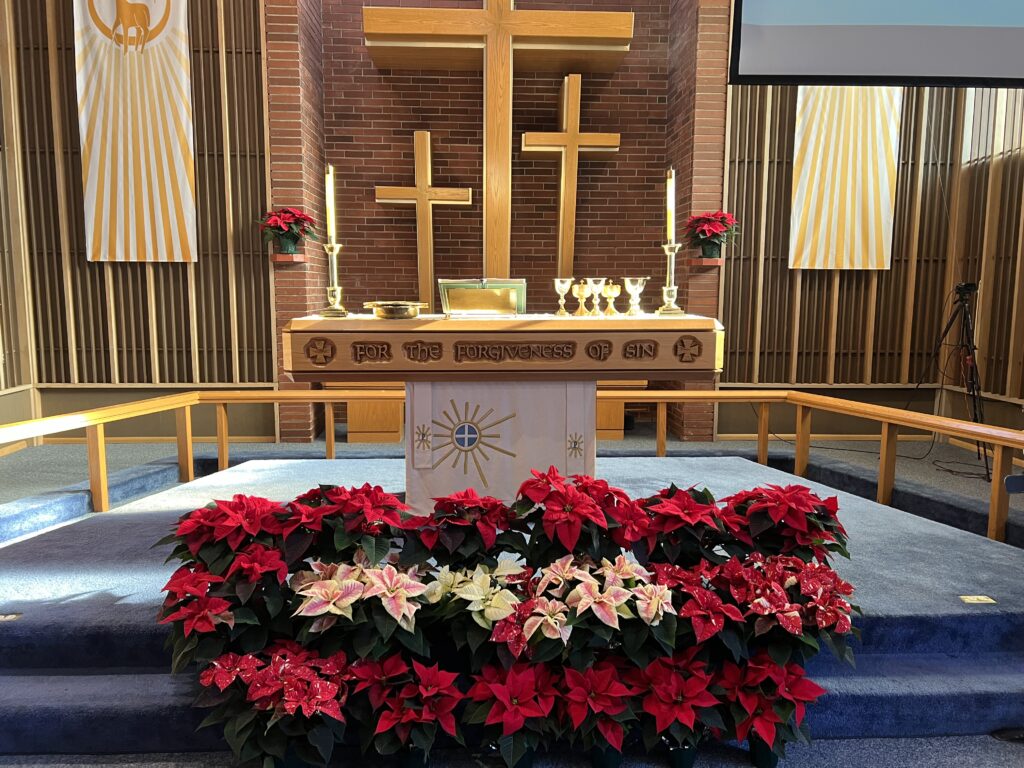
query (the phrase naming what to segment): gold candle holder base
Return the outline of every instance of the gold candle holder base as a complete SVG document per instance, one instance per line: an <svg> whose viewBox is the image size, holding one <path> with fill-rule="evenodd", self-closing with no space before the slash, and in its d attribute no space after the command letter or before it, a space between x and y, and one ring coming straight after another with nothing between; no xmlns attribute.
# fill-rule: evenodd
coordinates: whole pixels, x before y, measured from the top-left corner
<svg viewBox="0 0 1024 768"><path fill-rule="evenodd" d="M328 276L330 283L327 288L328 307L322 310L319 314L323 317L345 317L349 314L343 304L343 289L340 285L338 265L338 256L342 247L341 243L324 243L324 249L328 257L329 272Z"/></svg>
<svg viewBox="0 0 1024 768"><path fill-rule="evenodd" d="M657 315L679 315L686 313L677 305L678 293L678 287L674 286L667 286L662 288L663 304L657 311Z"/></svg>

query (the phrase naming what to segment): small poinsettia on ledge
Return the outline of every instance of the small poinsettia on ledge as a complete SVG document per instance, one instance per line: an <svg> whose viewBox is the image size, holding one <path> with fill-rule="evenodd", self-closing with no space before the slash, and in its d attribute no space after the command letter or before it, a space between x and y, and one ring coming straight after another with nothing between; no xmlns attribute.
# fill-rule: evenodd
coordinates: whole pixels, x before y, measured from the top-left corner
<svg viewBox="0 0 1024 768"><path fill-rule="evenodd" d="M721 254L721 247L738 237L740 230L738 222L733 214L722 211L704 213L690 217L686 224L685 231L688 242L693 247L701 249L703 258L719 258Z"/></svg>
<svg viewBox="0 0 1024 768"><path fill-rule="evenodd" d="M276 241L279 252L283 254L296 254L301 241L307 237L312 238L316 236L315 223L314 219L300 209L292 207L285 207L266 212L261 219L260 228L264 238L265 242Z"/></svg>

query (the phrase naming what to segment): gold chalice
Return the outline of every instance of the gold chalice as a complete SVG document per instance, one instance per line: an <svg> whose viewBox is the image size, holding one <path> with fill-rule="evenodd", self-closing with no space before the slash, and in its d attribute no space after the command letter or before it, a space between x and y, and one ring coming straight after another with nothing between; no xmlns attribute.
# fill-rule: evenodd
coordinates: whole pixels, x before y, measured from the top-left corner
<svg viewBox="0 0 1024 768"><path fill-rule="evenodd" d="M621 295L622 289L621 285L613 283L609 283L604 286L602 294L606 301L607 305L604 311L604 316L616 316L621 314L615 306L615 300Z"/></svg>
<svg viewBox="0 0 1024 768"><path fill-rule="evenodd" d="M574 278L571 277L567 278L554 278L554 288L559 297L559 308L556 315L564 317L570 315L566 309L566 296L573 287L574 283Z"/></svg>
<svg viewBox="0 0 1024 768"><path fill-rule="evenodd" d="M571 290L573 297L579 301L579 305L577 309L573 314L576 316L585 316L590 314L586 307L586 303L591 295L591 287L586 283L582 281L581 282L573 284Z"/></svg>
<svg viewBox="0 0 1024 768"><path fill-rule="evenodd" d="M603 290L608 278L586 278L586 282L590 290L590 294L592 298L592 308L588 314L592 316L597 316L601 314L600 302Z"/></svg>
<svg viewBox="0 0 1024 768"><path fill-rule="evenodd" d="M641 296L650 277L623 277L623 284L626 291L629 295L629 308L626 314L630 316L642 315L641 306Z"/></svg>

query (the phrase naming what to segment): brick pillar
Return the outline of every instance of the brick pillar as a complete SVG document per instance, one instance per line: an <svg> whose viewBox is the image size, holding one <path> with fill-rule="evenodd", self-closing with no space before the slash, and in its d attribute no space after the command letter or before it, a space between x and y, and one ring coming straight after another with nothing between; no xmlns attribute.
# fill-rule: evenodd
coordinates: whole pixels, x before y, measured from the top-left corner
<svg viewBox="0 0 1024 768"><path fill-rule="evenodd" d="M324 234L324 180L322 42L321 0L266 0L265 7L269 141L269 157L272 207L290 206L304 209L316 219L318 232ZM274 257L274 318L279 350L277 362L278 380L280 389L306 389L310 385L297 383L284 373L280 341L284 326L290 319L309 314L326 304L327 260L320 242L308 240L296 257ZM280 408L280 438L286 442L310 442L322 424L317 423L318 407L282 404Z"/></svg>
<svg viewBox="0 0 1024 768"><path fill-rule="evenodd" d="M726 137L727 133L726 116L729 44L730 0L670 0L667 155L677 171L677 207L681 220L692 213L721 209L723 204ZM697 253L685 248L679 254L680 305L690 312L711 317L719 316L720 267L702 265L693 260ZM710 404L669 407L669 429L680 439L708 441L714 439L714 407ZM702 374L679 381L675 389L710 389L717 386L717 376Z"/></svg>

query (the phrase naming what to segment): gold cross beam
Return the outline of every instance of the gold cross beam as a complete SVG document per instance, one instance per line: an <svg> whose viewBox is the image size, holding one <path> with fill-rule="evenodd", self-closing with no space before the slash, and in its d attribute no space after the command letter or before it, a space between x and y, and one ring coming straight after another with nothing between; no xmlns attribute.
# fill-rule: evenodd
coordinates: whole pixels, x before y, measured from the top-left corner
<svg viewBox="0 0 1024 768"><path fill-rule="evenodd" d="M414 135L415 187L376 186L376 203L402 205L415 205L416 216L419 301L429 304L429 312L434 312L434 266L433 205L470 205L472 201L472 190L467 188L442 188L432 186L432 157L429 131L416 131Z"/></svg>
<svg viewBox="0 0 1024 768"><path fill-rule="evenodd" d="M512 100L513 62L522 71L546 71L569 72L614 71L628 51L633 31L633 13L620 12L516 10L513 0L485 0L482 9L363 7L364 39L372 59L381 68L460 70L484 71L484 155L483 184L484 272L485 277L504 278L509 276L511 224Z"/></svg>
<svg viewBox="0 0 1024 768"><path fill-rule="evenodd" d="M522 147L524 152L559 157L561 164L557 277L568 278L573 276L579 160L580 153L617 153L621 136L617 133L581 133L580 128L581 96L581 74L572 74L565 77L561 91L560 132L527 132L522 135Z"/></svg>

